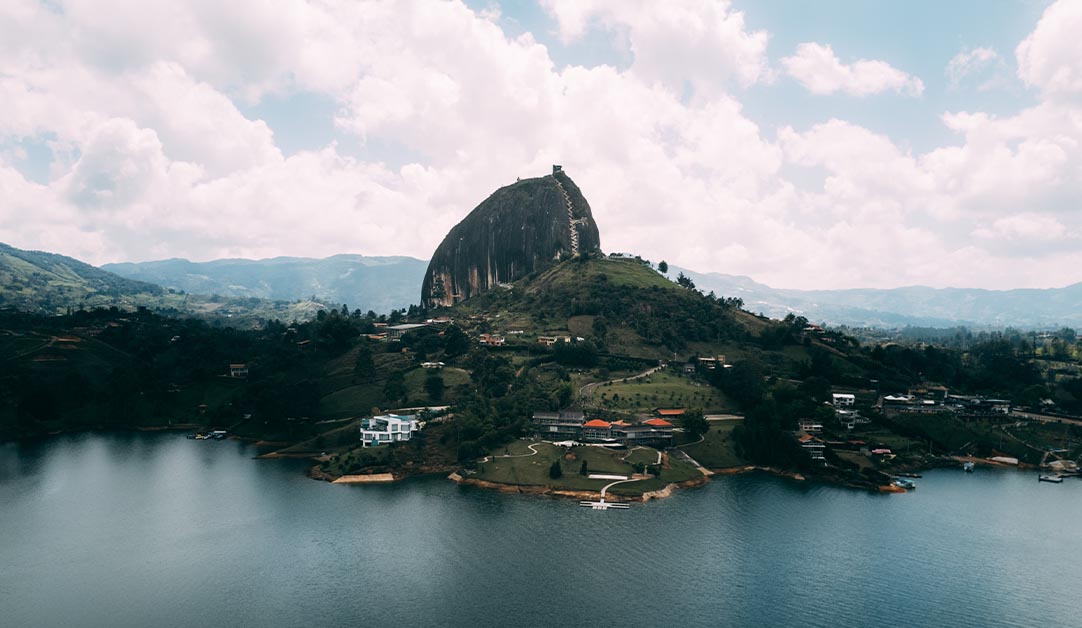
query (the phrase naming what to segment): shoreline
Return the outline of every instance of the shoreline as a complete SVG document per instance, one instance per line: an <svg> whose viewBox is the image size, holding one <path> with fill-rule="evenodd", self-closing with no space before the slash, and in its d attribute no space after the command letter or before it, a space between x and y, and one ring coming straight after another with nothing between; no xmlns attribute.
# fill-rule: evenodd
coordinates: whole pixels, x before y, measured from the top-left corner
<svg viewBox="0 0 1082 628"><path fill-rule="evenodd" d="M593 500L600 499L601 494L600 490L594 491L583 490L563 489L546 485L526 485L506 484L473 478L464 478L455 471L446 478L458 484L509 493L539 495L560 498L582 500ZM644 492L638 495L624 495L610 494L614 501L633 502L639 502L644 503L653 499L661 499L670 497L675 490L683 488L692 488L702 486L709 482L709 476L704 476L680 482L670 483L660 489Z"/></svg>

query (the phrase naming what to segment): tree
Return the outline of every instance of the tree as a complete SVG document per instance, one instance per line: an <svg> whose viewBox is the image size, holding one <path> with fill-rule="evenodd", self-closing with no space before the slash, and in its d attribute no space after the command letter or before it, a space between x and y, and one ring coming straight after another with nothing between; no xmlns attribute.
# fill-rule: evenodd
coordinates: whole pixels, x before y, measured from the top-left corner
<svg viewBox="0 0 1082 628"><path fill-rule="evenodd" d="M444 334L444 339L445 343L444 348L445 354L449 359L466 353L469 349L470 345L468 337L462 329L456 325L450 325Z"/></svg>
<svg viewBox="0 0 1082 628"><path fill-rule="evenodd" d="M666 261L664 259L658 263L658 271L663 274L667 274L669 267Z"/></svg>
<svg viewBox="0 0 1082 628"><path fill-rule="evenodd" d="M562 468L559 460L554 460L549 470L549 477L552 479L558 479L562 477Z"/></svg>
<svg viewBox="0 0 1082 628"><path fill-rule="evenodd" d="M581 464L580 469L579 471L580 475L584 476L588 475L588 464L586 460L584 459Z"/></svg>
<svg viewBox="0 0 1082 628"><path fill-rule="evenodd" d="M680 271L677 278L677 284L689 290L693 290L695 287L693 280L686 276Z"/></svg>
<svg viewBox="0 0 1082 628"><path fill-rule="evenodd" d="M685 431L690 434L693 438L697 438L703 435L709 431L709 425L702 412L692 411L685 414L682 420L682 425Z"/></svg>
<svg viewBox="0 0 1082 628"><path fill-rule="evenodd" d="M401 371L396 371L389 376L384 387L384 397L389 400L394 401L398 401L407 394L404 375Z"/></svg>
<svg viewBox="0 0 1082 628"><path fill-rule="evenodd" d="M360 345L354 368L354 373L363 379L368 379L374 376L376 372L376 368L373 358L372 352L366 341Z"/></svg>
<svg viewBox="0 0 1082 628"><path fill-rule="evenodd" d="M437 371L431 371L425 381L425 388L429 398L433 401L441 401L443 397L445 385L441 374Z"/></svg>

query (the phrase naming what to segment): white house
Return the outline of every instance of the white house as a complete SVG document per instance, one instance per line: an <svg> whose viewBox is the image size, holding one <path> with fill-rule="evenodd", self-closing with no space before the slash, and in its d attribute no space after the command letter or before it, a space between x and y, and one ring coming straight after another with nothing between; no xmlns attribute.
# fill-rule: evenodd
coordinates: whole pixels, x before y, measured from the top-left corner
<svg viewBox="0 0 1082 628"><path fill-rule="evenodd" d="M849 406L853 406L855 403L855 394L837 393L833 393L832 398L834 407Z"/></svg>
<svg viewBox="0 0 1082 628"><path fill-rule="evenodd" d="M413 434L419 430L419 423L415 415L398 415L391 414L362 419L360 431L360 438L363 447L371 447L410 440Z"/></svg>

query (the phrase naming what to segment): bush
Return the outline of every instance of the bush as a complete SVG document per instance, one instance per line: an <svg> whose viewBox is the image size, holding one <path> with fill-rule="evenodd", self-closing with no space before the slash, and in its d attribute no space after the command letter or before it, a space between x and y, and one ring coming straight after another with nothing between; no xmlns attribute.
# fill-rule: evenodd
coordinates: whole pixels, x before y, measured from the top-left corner
<svg viewBox="0 0 1082 628"><path fill-rule="evenodd" d="M560 464L559 460L555 460L550 467L549 474L550 479L558 479L562 477L562 468Z"/></svg>

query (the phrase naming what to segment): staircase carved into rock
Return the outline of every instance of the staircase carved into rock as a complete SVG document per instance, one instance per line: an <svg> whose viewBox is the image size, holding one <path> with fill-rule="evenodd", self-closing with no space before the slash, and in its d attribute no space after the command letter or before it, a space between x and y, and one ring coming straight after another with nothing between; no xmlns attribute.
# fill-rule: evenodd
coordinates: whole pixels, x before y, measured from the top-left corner
<svg viewBox="0 0 1082 628"><path fill-rule="evenodd" d="M570 235L571 251L573 256L579 255L579 236L577 226L584 223L585 219L575 220L573 213L573 203L567 191L557 177L553 175L553 179L563 195L565 201L568 218L568 223Z"/></svg>

